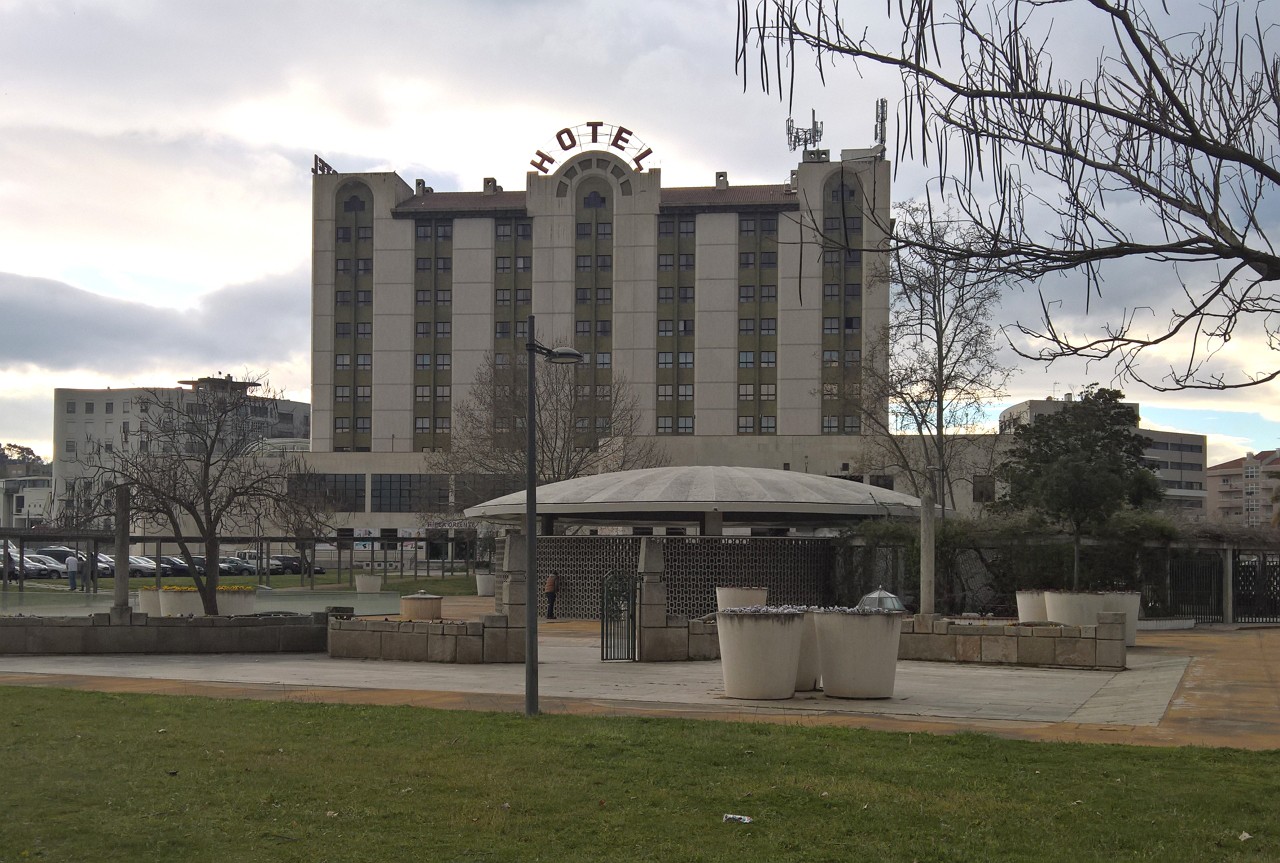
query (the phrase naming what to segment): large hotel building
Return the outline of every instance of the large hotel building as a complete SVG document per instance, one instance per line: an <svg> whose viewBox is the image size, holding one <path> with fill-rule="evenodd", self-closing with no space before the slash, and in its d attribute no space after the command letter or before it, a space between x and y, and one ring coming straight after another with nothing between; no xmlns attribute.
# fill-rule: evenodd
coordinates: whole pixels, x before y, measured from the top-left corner
<svg viewBox="0 0 1280 863"><path fill-rule="evenodd" d="M524 191L506 191L489 178L477 192L439 192L391 173L338 173L317 158L313 187L313 282L312 463L352 500L353 524L384 529L418 527L423 496L460 507L474 501L447 498L445 477L431 474L431 453L448 451L455 428L454 407L467 398L481 369L525 363L526 318L534 313L540 343L572 346L587 357L577 370L575 419L587 445L594 434L605 434L614 379L624 379L639 406L641 431L658 437L670 464L724 464L784 468L836 475L858 475L863 408L859 400L865 337L886 325L889 302L884 227L888 224L890 169L882 148L805 152L784 183L736 186L721 172L706 186L664 188L651 153L624 127L590 123L561 130L552 144L531 154Z"/></svg>

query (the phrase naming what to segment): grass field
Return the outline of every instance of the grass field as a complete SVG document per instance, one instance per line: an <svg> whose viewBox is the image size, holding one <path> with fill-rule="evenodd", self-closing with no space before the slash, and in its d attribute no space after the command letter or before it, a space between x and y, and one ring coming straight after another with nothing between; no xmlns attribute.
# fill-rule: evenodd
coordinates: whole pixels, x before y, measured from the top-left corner
<svg viewBox="0 0 1280 863"><path fill-rule="evenodd" d="M632 718L536 717L380 707L216 700L0 687L0 860L117 861L744 861L1175 861L1280 860L1276 803L1280 798L1280 753L1013 742L975 735L939 737L839 729ZM751 816L752 824L723 823L725 812Z"/></svg>

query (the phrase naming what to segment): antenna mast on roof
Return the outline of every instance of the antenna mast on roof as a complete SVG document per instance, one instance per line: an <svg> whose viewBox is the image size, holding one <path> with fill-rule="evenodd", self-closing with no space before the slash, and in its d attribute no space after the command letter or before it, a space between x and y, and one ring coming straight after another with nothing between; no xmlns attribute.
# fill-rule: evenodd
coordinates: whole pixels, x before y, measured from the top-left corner
<svg viewBox="0 0 1280 863"><path fill-rule="evenodd" d="M816 110L811 110L812 124L810 129L797 129L792 118L788 118L786 125L786 130L789 148L793 151L797 149L813 149L821 140L823 132L823 124L816 121Z"/></svg>
<svg viewBox="0 0 1280 863"><path fill-rule="evenodd" d="M887 99L882 98L876 101L875 124L875 142L879 145L885 145L887 141Z"/></svg>

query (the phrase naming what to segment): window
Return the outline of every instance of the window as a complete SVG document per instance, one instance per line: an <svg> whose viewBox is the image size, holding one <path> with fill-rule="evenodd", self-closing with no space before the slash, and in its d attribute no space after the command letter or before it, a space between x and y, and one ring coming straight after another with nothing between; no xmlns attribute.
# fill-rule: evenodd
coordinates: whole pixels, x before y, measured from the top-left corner
<svg viewBox="0 0 1280 863"><path fill-rule="evenodd" d="M597 239L608 240L612 238L612 224L608 222L602 222L597 224Z"/></svg>
<svg viewBox="0 0 1280 863"><path fill-rule="evenodd" d="M577 320L575 323L575 334L578 336L589 336L591 332L591 320Z"/></svg>
<svg viewBox="0 0 1280 863"><path fill-rule="evenodd" d="M356 260L356 272L359 274L371 274L373 269L372 264L372 259L366 258Z"/></svg>
<svg viewBox="0 0 1280 863"><path fill-rule="evenodd" d="M415 327L415 338L429 338L431 333L431 322L416 322Z"/></svg>
<svg viewBox="0 0 1280 863"><path fill-rule="evenodd" d="M657 433L662 434L670 434L673 430L673 418L669 416L659 416L657 419Z"/></svg>
<svg viewBox="0 0 1280 863"><path fill-rule="evenodd" d="M429 290L417 290L415 293L415 305L429 305L433 302L432 292Z"/></svg>
<svg viewBox="0 0 1280 863"><path fill-rule="evenodd" d="M738 400L743 401L750 401L754 400L754 384L738 384Z"/></svg>
<svg viewBox="0 0 1280 863"><path fill-rule="evenodd" d="M505 352L496 352L494 355L494 365L501 368L504 368L510 365L510 354Z"/></svg>
<svg viewBox="0 0 1280 863"><path fill-rule="evenodd" d="M753 351L740 351L738 357L738 368L754 368L755 356Z"/></svg>
<svg viewBox="0 0 1280 863"><path fill-rule="evenodd" d="M677 434L694 434L694 418L690 416L677 417Z"/></svg>
<svg viewBox="0 0 1280 863"><path fill-rule="evenodd" d="M344 417L335 417L334 429L335 433L341 434L350 433L350 418Z"/></svg>
<svg viewBox="0 0 1280 863"><path fill-rule="evenodd" d="M770 416L762 416L760 419L760 434L776 434L776 417Z"/></svg>
<svg viewBox="0 0 1280 863"><path fill-rule="evenodd" d="M351 387L343 385L344 386L335 386L334 393L335 401L341 403L349 403L351 400Z"/></svg>
<svg viewBox="0 0 1280 863"><path fill-rule="evenodd" d="M760 364L762 368L776 367L776 351L760 351Z"/></svg>
<svg viewBox="0 0 1280 863"><path fill-rule="evenodd" d="M351 227L336 227L336 242L350 242L351 238Z"/></svg>
<svg viewBox="0 0 1280 863"><path fill-rule="evenodd" d="M658 336L672 336L674 331L674 320L663 319L658 321Z"/></svg>
<svg viewBox="0 0 1280 863"><path fill-rule="evenodd" d="M350 272L350 260L348 259L339 258L335 260L336 272L341 273L345 273Z"/></svg>
<svg viewBox="0 0 1280 863"><path fill-rule="evenodd" d="M753 434L755 430L755 416L738 416L738 434Z"/></svg>
<svg viewBox="0 0 1280 863"><path fill-rule="evenodd" d="M599 320L596 324L597 335L603 337L607 337L611 335L611 320Z"/></svg>
<svg viewBox="0 0 1280 863"><path fill-rule="evenodd" d="M849 283L845 285L845 295L846 299L860 299L862 295L862 287L861 283Z"/></svg>
<svg viewBox="0 0 1280 863"><path fill-rule="evenodd" d="M371 385L356 386L355 398L356 402L364 402L366 403L371 401Z"/></svg>
<svg viewBox="0 0 1280 863"><path fill-rule="evenodd" d="M447 338L451 337L451 321L437 321L435 325L435 334L437 338Z"/></svg>
<svg viewBox="0 0 1280 863"><path fill-rule="evenodd" d="M822 354L822 365L825 367L839 367L840 363L840 352L836 350L824 350Z"/></svg>
<svg viewBox="0 0 1280 863"><path fill-rule="evenodd" d="M435 399L438 401L449 401L451 398L451 386L447 385L437 385L435 388Z"/></svg>
<svg viewBox="0 0 1280 863"><path fill-rule="evenodd" d="M590 222L578 222L576 225L576 238L581 239L590 238L592 226Z"/></svg>
<svg viewBox="0 0 1280 863"><path fill-rule="evenodd" d="M597 384L595 387L595 399L600 400L607 401L612 399L612 386L608 384Z"/></svg>
<svg viewBox="0 0 1280 863"><path fill-rule="evenodd" d="M838 432L838 416L827 415L822 417L822 434L834 434Z"/></svg>
<svg viewBox="0 0 1280 863"><path fill-rule="evenodd" d="M340 371L350 370L351 360L350 354L335 354L335 368Z"/></svg>
<svg viewBox="0 0 1280 863"><path fill-rule="evenodd" d="M755 285L743 285L738 288L739 298L739 303L750 303L754 302L755 296Z"/></svg>
<svg viewBox="0 0 1280 863"><path fill-rule="evenodd" d="M450 257L438 257L436 268L438 272L451 271L452 267L452 262Z"/></svg>
<svg viewBox="0 0 1280 863"><path fill-rule="evenodd" d="M670 287L659 287L657 291L658 303L674 303L674 288Z"/></svg>
<svg viewBox="0 0 1280 863"><path fill-rule="evenodd" d="M356 324L356 338L367 340L372 339L373 335L373 324L370 322L362 322Z"/></svg>
<svg viewBox="0 0 1280 863"><path fill-rule="evenodd" d="M415 267L417 271L430 271L432 268L432 258L428 257L416 257Z"/></svg>
<svg viewBox="0 0 1280 863"><path fill-rule="evenodd" d="M823 317L823 334L839 334L839 318L835 317Z"/></svg>
<svg viewBox="0 0 1280 863"><path fill-rule="evenodd" d="M114 414L114 402L109 401L105 403L105 414L110 415Z"/></svg>
<svg viewBox="0 0 1280 863"><path fill-rule="evenodd" d="M751 236L755 234L756 226L754 218L740 218L739 229L741 236Z"/></svg>
<svg viewBox="0 0 1280 863"><path fill-rule="evenodd" d="M693 352L680 352L678 355L678 366L681 368L694 368L694 356Z"/></svg>
<svg viewBox="0 0 1280 863"><path fill-rule="evenodd" d="M343 339L350 338L352 330L350 322L337 322L335 325L335 339Z"/></svg>
<svg viewBox="0 0 1280 863"><path fill-rule="evenodd" d="M695 233L695 221L691 219L681 219L679 222L679 233L681 237L692 237Z"/></svg>
<svg viewBox="0 0 1280 863"><path fill-rule="evenodd" d="M591 386L588 384L577 384L575 387L575 397L579 400L586 400L591 398Z"/></svg>
<svg viewBox="0 0 1280 863"><path fill-rule="evenodd" d="M355 420L355 431L359 434L367 434L371 432L371 417L357 417Z"/></svg>
<svg viewBox="0 0 1280 863"><path fill-rule="evenodd" d="M674 222L671 220L658 220L658 237L671 237L674 233Z"/></svg>
<svg viewBox="0 0 1280 863"><path fill-rule="evenodd" d="M777 217L761 217L760 224L761 233L765 235L777 234Z"/></svg>
<svg viewBox="0 0 1280 863"><path fill-rule="evenodd" d="M691 384L680 384L677 388L677 399L683 401L692 401L694 396L694 386Z"/></svg>
<svg viewBox="0 0 1280 863"><path fill-rule="evenodd" d="M674 255L670 254L658 254L658 271L671 271L674 267Z"/></svg>
<svg viewBox="0 0 1280 863"><path fill-rule="evenodd" d="M759 389L760 393L759 397L761 401L776 401L776 384L761 384Z"/></svg>
<svg viewBox="0 0 1280 863"><path fill-rule="evenodd" d="M610 419L606 416L600 416L595 419L596 433L599 435L607 435L610 430Z"/></svg>
<svg viewBox="0 0 1280 863"><path fill-rule="evenodd" d="M511 289L505 288L500 288L495 290L495 305L502 306L507 306L511 304L511 300L512 294Z"/></svg>
<svg viewBox="0 0 1280 863"><path fill-rule="evenodd" d="M843 432L846 434L857 434L860 430L860 418L856 415L845 415L843 418Z"/></svg>
<svg viewBox="0 0 1280 863"><path fill-rule="evenodd" d="M516 304L529 304L531 301L531 289L527 288L517 288L515 294Z"/></svg>
<svg viewBox="0 0 1280 863"><path fill-rule="evenodd" d="M581 287L576 289L575 294L575 299L577 304L582 305L590 304L591 300L591 293L590 288Z"/></svg>
<svg viewBox="0 0 1280 863"><path fill-rule="evenodd" d="M840 286L837 282L823 285L823 297L824 301L838 301L840 298Z"/></svg>
<svg viewBox="0 0 1280 863"><path fill-rule="evenodd" d="M833 382L824 382L822 385L822 398L829 400L837 399L840 396L838 384Z"/></svg>
<svg viewBox="0 0 1280 863"><path fill-rule="evenodd" d="M531 223L517 223L515 227L517 239L526 240L531 239L532 235L532 227Z"/></svg>
<svg viewBox="0 0 1280 863"><path fill-rule="evenodd" d="M673 385L667 384L661 384L657 386L657 401L671 401L673 398Z"/></svg>
<svg viewBox="0 0 1280 863"><path fill-rule="evenodd" d="M512 233L512 226L508 223L495 223L495 235L497 240L510 240Z"/></svg>
<svg viewBox="0 0 1280 863"><path fill-rule="evenodd" d="M511 258L506 256L498 256L495 260L495 271L500 274L511 273Z"/></svg>
<svg viewBox="0 0 1280 863"><path fill-rule="evenodd" d="M598 305L611 304L612 300L612 289L607 287L602 288L598 288L596 292L596 301Z"/></svg>
<svg viewBox="0 0 1280 863"><path fill-rule="evenodd" d="M576 270L580 272L589 271L591 270L592 257L589 255L578 255L576 258Z"/></svg>
<svg viewBox="0 0 1280 863"><path fill-rule="evenodd" d="M777 252L762 252L760 256L760 266L764 269L776 269L777 265Z"/></svg>
<svg viewBox="0 0 1280 863"><path fill-rule="evenodd" d="M692 286L679 288L678 298L680 303L693 303L695 299L695 292Z"/></svg>
<svg viewBox="0 0 1280 863"><path fill-rule="evenodd" d="M370 226L362 226L357 228L357 240L372 240L373 236L373 228Z"/></svg>
<svg viewBox="0 0 1280 863"><path fill-rule="evenodd" d="M419 385L415 387L415 401L420 402L430 401L432 389L429 385Z"/></svg>
<svg viewBox="0 0 1280 863"><path fill-rule="evenodd" d="M452 297L452 289L437 289L435 293L435 301L437 305L450 305Z"/></svg>
<svg viewBox="0 0 1280 863"><path fill-rule="evenodd" d="M755 254L750 252L749 252L739 254L739 266L744 269L755 267Z"/></svg>
<svg viewBox="0 0 1280 863"><path fill-rule="evenodd" d="M431 417L415 417L415 433L422 434L430 433L431 429Z"/></svg>
<svg viewBox="0 0 1280 863"><path fill-rule="evenodd" d="M862 260L862 251L859 249L845 249L845 265L852 265L861 264Z"/></svg>
<svg viewBox="0 0 1280 863"><path fill-rule="evenodd" d="M507 321L495 321L495 339L508 339L511 335L511 322Z"/></svg>
<svg viewBox="0 0 1280 863"><path fill-rule="evenodd" d="M1260 473L1260 468L1258 464L1249 464L1244 466L1243 473L1244 478L1257 478Z"/></svg>
<svg viewBox="0 0 1280 863"><path fill-rule="evenodd" d="M356 354L356 366L357 370L368 371L372 368L372 354Z"/></svg>
<svg viewBox="0 0 1280 863"><path fill-rule="evenodd" d="M612 255L597 255L597 269L600 271L610 271L612 268Z"/></svg>
<svg viewBox="0 0 1280 863"><path fill-rule="evenodd" d="M431 369L432 361L432 354L415 354L415 369L421 371L428 371Z"/></svg>
<svg viewBox="0 0 1280 863"><path fill-rule="evenodd" d="M335 305L350 305L352 301L352 294L350 290L340 290L335 292Z"/></svg>
<svg viewBox="0 0 1280 863"><path fill-rule="evenodd" d="M861 316L846 316L844 319L844 328L846 332L855 332L861 330Z"/></svg>
<svg viewBox="0 0 1280 863"><path fill-rule="evenodd" d="M861 361L861 350L847 350L844 354L844 366L849 367Z"/></svg>
<svg viewBox="0 0 1280 863"><path fill-rule="evenodd" d="M515 337L518 339L527 339L528 333L528 323L526 319L525 321L515 321Z"/></svg>
<svg viewBox="0 0 1280 863"><path fill-rule="evenodd" d="M658 369L668 369L672 368L673 362L673 356L672 352L658 352L657 357Z"/></svg>
<svg viewBox="0 0 1280 863"><path fill-rule="evenodd" d="M358 290L356 293L356 302L357 306L367 307L372 305L372 291L368 290Z"/></svg>
<svg viewBox="0 0 1280 863"><path fill-rule="evenodd" d="M679 254L679 269L682 271L692 271L694 268L694 255L690 253L688 254Z"/></svg>
<svg viewBox="0 0 1280 863"><path fill-rule="evenodd" d="M436 240L452 240L452 224L441 224L436 226Z"/></svg>
<svg viewBox="0 0 1280 863"><path fill-rule="evenodd" d="M755 331L755 319L751 318L743 318L739 320L739 335L752 335Z"/></svg>
<svg viewBox="0 0 1280 863"><path fill-rule="evenodd" d="M516 256L514 260L516 272L531 272L531 264L532 258L529 256Z"/></svg>
<svg viewBox="0 0 1280 863"><path fill-rule="evenodd" d="M760 334L764 336L776 336L777 323L776 318L762 318L760 321Z"/></svg>
<svg viewBox="0 0 1280 863"><path fill-rule="evenodd" d="M777 289L776 285L762 285L760 288L760 301L763 303L773 303L777 301Z"/></svg>
<svg viewBox="0 0 1280 863"><path fill-rule="evenodd" d="M451 417L435 417L435 431L438 433L448 433L451 429Z"/></svg>
<svg viewBox="0 0 1280 863"><path fill-rule="evenodd" d="M589 430L589 418L585 417L577 417L575 420L575 430L577 433L584 434Z"/></svg>
<svg viewBox="0 0 1280 863"><path fill-rule="evenodd" d="M420 223L416 225L416 238L419 240L430 240L431 238L430 224Z"/></svg>

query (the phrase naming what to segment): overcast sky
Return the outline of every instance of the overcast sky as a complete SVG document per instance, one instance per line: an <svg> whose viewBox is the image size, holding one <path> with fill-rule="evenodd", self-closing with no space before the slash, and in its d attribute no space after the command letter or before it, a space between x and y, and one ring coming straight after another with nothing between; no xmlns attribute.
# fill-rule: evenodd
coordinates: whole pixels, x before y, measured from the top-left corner
<svg viewBox="0 0 1280 863"><path fill-rule="evenodd" d="M0 0L0 370L0 442L21 442L49 455L54 387L159 386L214 371L263 371L292 398L309 401L310 166L315 152L340 171L393 170L442 190L478 189L488 175L509 189L522 189L530 155L563 127L594 119L626 125L655 152L645 165L662 168L664 185L710 185L720 169L735 183L782 182L796 160L784 141L788 106L734 74L734 2L574 0L337 3L326 0L186 2L179 0ZM1160 395L1128 387L1149 426L1209 434L1212 462L1280 444L1280 389ZM809 68L801 68L794 115L805 126L812 107L826 126L822 145L831 149L871 146L875 99L885 97L895 111L900 89L894 77L845 67L828 74L825 89ZM1086 325L1122 305L1168 308L1169 274L1138 267L1084 319L1084 298L1064 284L1045 287L1063 296L1062 315ZM1111 369L1024 364L1008 402L1069 392L1090 381L1110 382ZM895 180L894 200L920 195L927 170L903 163ZM1000 323L1035 317L1035 287L1007 298ZM1240 357L1273 365L1261 344L1241 339Z"/></svg>

